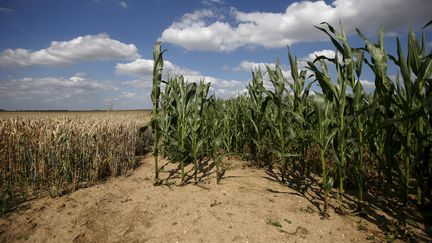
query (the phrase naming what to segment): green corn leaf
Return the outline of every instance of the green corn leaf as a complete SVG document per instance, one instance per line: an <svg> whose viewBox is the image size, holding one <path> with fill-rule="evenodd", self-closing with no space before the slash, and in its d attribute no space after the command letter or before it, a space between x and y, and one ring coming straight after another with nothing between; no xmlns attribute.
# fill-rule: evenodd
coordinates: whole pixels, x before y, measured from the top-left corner
<svg viewBox="0 0 432 243"><path fill-rule="evenodd" d="M429 25L432 25L432 20L429 21L429 22L425 24L422 28L423 29L427 28Z"/></svg>
<svg viewBox="0 0 432 243"><path fill-rule="evenodd" d="M316 28L322 31L327 34L330 38L333 44L338 50L339 52L343 53L343 48L340 44L326 29L317 26L313 26ZM335 34L334 28L329 24L327 22L323 22L320 24L326 24L332 33Z"/></svg>
<svg viewBox="0 0 432 243"><path fill-rule="evenodd" d="M326 184L324 185L323 186L323 190L327 192L331 190L333 187L334 181L332 177L329 177L329 178Z"/></svg>
<svg viewBox="0 0 432 243"><path fill-rule="evenodd" d="M337 133L338 132L338 128L333 128L330 133L326 136L325 145L324 143L323 149L326 150L331 142L333 141L333 139Z"/></svg>
<svg viewBox="0 0 432 243"><path fill-rule="evenodd" d="M357 52L356 62L355 66L356 74L358 78L359 80L361 75L362 70L362 66L364 59L364 55L362 50L361 52L360 48Z"/></svg>
<svg viewBox="0 0 432 243"><path fill-rule="evenodd" d="M354 88L354 93L353 106L357 111L361 102L365 96L365 93L362 85L360 81L357 81Z"/></svg>
<svg viewBox="0 0 432 243"><path fill-rule="evenodd" d="M408 34L408 61L409 65L416 76L419 76L420 62L419 56L420 57L421 56L421 52L420 47L414 32L411 29Z"/></svg>

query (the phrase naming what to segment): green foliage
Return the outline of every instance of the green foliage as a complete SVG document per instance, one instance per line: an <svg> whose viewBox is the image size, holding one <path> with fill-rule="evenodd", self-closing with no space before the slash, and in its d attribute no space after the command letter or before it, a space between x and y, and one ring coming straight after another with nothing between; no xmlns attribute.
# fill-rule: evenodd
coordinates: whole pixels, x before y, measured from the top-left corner
<svg viewBox="0 0 432 243"><path fill-rule="evenodd" d="M270 171L275 165L280 168L278 176L283 183L299 174L303 180L310 172L321 173L325 213L334 184L338 187L339 207L343 210L345 186L358 184L358 206L360 210L369 179L382 179L389 188L396 187L401 188L399 198L406 205L409 201L409 195L415 187L417 204L422 204L431 197L432 186L432 144L431 98L432 82L432 55L426 52L426 35L419 41L410 29L406 56L397 37L397 56L389 55L384 45L384 31L380 30L377 43L371 42L368 37L358 30L358 34L364 41L364 47L351 47L342 25L339 31L325 21L318 29L330 38L336 50L335 57L318 56L309 62L303 71L289 49L288 56L292 78L286 77L278 60L274 67L266 66L265 73L258 69L252 70L252 79L246 87L248 93L224 100L212 97L207 97L210 85L202 81L198 84L185 82L181 76L168 80L162 98L160 115L164 156L182 164L186 161L193 161L195 169L195 181L201 159L207 157L213 160L220 181L222 155L235 155L253 160L257 166L267 166ZM361 76L365 67L370 69L374 76L375 89L367 94ZM389 60L393 61L400 72L394 80L388 73ZM310 89L316 81L320 90L310 94ZM272 88L266 88L264 80L271 81Z"/></svg>
<svg viewBox="0 0 432 243"><path fill-rule="evenodd" d="M154 61L153 74L153 83L152 87L151 98L153 105L152 115L151 120L152 131L154 143L154 151L153 151L155 163L155 184L159 183L159 172L160 170L158 166L159 141L160 139L160 120L158 116L159 109L160 89L161 84L162 80L163 62L163 53L161 50L161 43L157 42L154 47L153 56Z"/></svg>

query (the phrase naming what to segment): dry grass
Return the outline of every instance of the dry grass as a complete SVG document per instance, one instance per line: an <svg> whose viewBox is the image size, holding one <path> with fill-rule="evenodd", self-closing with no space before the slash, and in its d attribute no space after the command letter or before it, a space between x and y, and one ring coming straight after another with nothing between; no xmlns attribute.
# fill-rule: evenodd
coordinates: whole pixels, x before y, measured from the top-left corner
<svg viewBox="0 0 432 243"><path fill-rule="evenodd" d="M82 183L94 182L109 176L116 176L125 173L137 164L136 155L143 153L146 145L145 133L139 130L147 124L149 117L149 113L144 111L117 111L113 112L15 112L0 113L0 174L0 189L1 211L5 211L37 192L47 191L53 196L58 196L69 190L73 190Z"/></svg>

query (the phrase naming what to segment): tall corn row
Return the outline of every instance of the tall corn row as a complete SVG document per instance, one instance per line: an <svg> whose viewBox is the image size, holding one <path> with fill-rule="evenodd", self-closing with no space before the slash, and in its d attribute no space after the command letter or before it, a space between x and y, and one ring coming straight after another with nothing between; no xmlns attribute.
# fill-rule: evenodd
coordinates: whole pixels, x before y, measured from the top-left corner
<svg viewBox="0 0 432 243"><path fill-rule="evenodd" d="M306 118L310 118L311 113L308 108L308 101L309 91L313 83L314 82L310 82L305 87L306 70L298 70L297 58L292 55L290 49L288 54L291 71L291 76L293 79L293 83L288 83L292 91L293 101L293 113L300 118L295 120L298 127L297 138L296 137L297 142L295 147L298 147L297 152L300 156L301 166L301 171L302 177L309 173L308 165L306 162L306 152L308 140L308 136L307 131L309 128L307 123Z"/></svg>
<svg viewBox="0 0 432 243"><path fill-rule="evenodd" d="M253 157L257 164L264 165L264 162L262 157L264 152L264 138L265 132L267 128L266 115L266 110L270 100L270 96L265 95L266 90L263 84L263 78L261 70L259 68L252 71L252 78L251 83L247 85L248 95L249 93L248 106L249 109L248 118L251 124L250 128L251 142L251 152ZM271 167L271 162L267 165Z"/></svg>
<svg viewBox="0 0 432 243"><path fill-rule="evenodd" d="M400 200L407 204L410 195L415 187L417 203L421 204L431 197L432 182L431 177L431 121L430 108L432 103L431 92L431 53L425 54L425 35L420 44L411 30L408 36L408 56L405 56L397 39L397 57L389 55L384 47L382 29L378 37L378 43L373 43L358 30L359 36L365 40L365 46L360 48L351 47L342 27L337 32L330 24L324 23L324 27L316 27L329 37L336 50L335 58L320 56L306 66L312 73L313 80L307 79L305 70L299 70L296 58L289 52L289 59L293 83L288 82L278 61L273 69L266 66L266 72L274 87L268 91L263 84L263 74L259 69L253 70L251 82L247 86L248 94L226 100L216 99L200 108L200 86L184 83L182 76L168 80L163 100L162 112L166 115L163 124L163 147L168 157L183 163L193 162L196 176L199 166L199 156L210 156L214 161L219 176L221 155L232 153L246 158L251 154L257 165L268 165L270 170L274 162L279 163L282 183L293 177L290 173L300 173L304 178L309 172L321 172L324 198L324 214L327 210L334 182L338 184L339 209L343 209L346 185L357 185L358 210L362 209L362 203L368 193L366 189L370 180L384 177L388 189L401 185ZM361 77L365 64L371 69L375 77L375 90L368 95L363 87ZM399 75L393 81L388 74L386 61L390 58L399 68L403 83L401 84ZM309 91L316 80L322 92L309 96ZM300 167L288 162L293 158L299 159ZM314 165L318 161L321 168L316 171ZM181 155L174 156L176 150L181 150ZM318 158L313 156L317 147ZM329 67L336 71L335 76L331 72ZM269 150L273 156L266 157Z"/></svg>
<svg viewBox="0 0 432 243"><path fill-rule="evenodd" d="M286 85L289 83L283 75L279 62L276 62L275 69L274 71L268 66L266 67L269 78L273 85L275 91L269 90L265 91L273 104L274 112L272 122L269 123L272 136L278 142L278 146L270 150L278 157L279 157L281 169L281 179L282 183L286 183L287 171L287 162L289 158L296 157L298 155L288 152L288 143L293 139L295 135L293 123L295 121L302 123L304 122L303 118L293 110L293 98L289 95L287 95L287 90Z"/></svg>
<svg viewBox="0 0 432 243"><path fill-rule="evenodd" d="M160 146L162 150L162 155L168 157L169 159L180 163L181 177L181 185L187 182L185 167L188 162L194 163L194 175L195 181L198 181L198 175L200 168L200 160L203 156L211 154L208 148L204 151L209 142L208 135L212 128L211 121L206 120L209 103L212 98L208 96L210 84L205 84L203 79L199 84L186 82L183 76L176 76L168 79L165 83L165 89L162 94L161 107L161 113L157 115L160 123L160 131L162 135Z"/></svg>
<svg viewBox="0 0 432 243"><path fill-rule="evenodd" d="M197 176L199 168L198 155L199 152L206 140L206 136L202 133L203 127L203 110L207 101L207 97L210 86L210 83L204 85L204 80L201 80L199 85L198 85L196 94L194 102L192 119L189 120L191 128L191 140L192 154L192 158L194 165L194 177L197 182Z"/></svg>

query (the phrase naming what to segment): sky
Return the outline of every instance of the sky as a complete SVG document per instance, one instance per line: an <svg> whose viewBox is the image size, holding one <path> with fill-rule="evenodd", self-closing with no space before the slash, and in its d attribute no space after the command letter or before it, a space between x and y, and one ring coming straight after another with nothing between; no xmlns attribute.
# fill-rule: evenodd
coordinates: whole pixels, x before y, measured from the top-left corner
<svg viewBox="0 0 432 243"><path fill-rule="evenodd" d="M432 0L330 0L322 1L240 0L236 1L222 0L75 0L34 0L0 0L0 109L15 110L53 110L118 109L142 109L151 108L152 52L154 43L160 40L165 51L164 76L182 74L190 83L203 79L212 83L211 92L219 97L227 98L242 94L251 78L251 71L255 66L264 69L265 64L272 65L278 57L286 76L290 80L287 45L302 65L319 54L334 57L335 49L325 35L313 26L325 21L338 28L340 20L353 48L365 45L354 30L358 27L374 41L381 25L384 29L386 46L391 54L395 54L396 37L400 38L406 47L406 34L410 26L419 36L422 26L431 19ZM365 88L370 91L374 89L373 76L366 70L361 78ZM432 48L431 28L425 30L428 49ZM396 70L391 68L389 72L396 74ZM314 86L315 91L319 91L319 87Z"/></svg>

